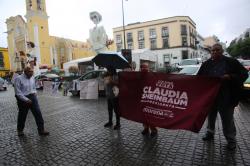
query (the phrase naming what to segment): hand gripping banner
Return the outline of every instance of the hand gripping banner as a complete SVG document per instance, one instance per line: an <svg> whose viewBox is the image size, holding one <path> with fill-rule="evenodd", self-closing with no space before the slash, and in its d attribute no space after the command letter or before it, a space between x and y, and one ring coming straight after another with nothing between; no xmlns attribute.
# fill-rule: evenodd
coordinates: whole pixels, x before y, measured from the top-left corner
<svg viewBox="0 0 250 166"><path fill-rule="evenodd" d="M136 121L136 122L145 123L155 126L168 129L180 129L189 130L195 132L199 132L214 102L220 87L220 79L216 78L200 76L194 76L170 74L147 72L119 72L119 109L121 116L129 120Z"/></svg>

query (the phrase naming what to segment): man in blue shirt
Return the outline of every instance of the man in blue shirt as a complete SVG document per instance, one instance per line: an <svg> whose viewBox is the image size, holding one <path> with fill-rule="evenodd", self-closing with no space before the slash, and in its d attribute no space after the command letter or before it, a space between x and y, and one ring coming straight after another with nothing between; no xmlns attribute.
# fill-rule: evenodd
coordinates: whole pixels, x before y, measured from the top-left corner
<svg viewBox="0 0 250 166"><path fill-rule="evenodd" d="M18 115L17 128L18 136L22 136L24 135L23 130L25 126L26 116L27 118L28 110L30 109L35 119L38 129L38 134L44 136L49 135L49 132L45 131L44 128L44 122L40 109L37 98L36 93L35 81L33 75L33 69L30 67L26 67L25 66L24 73L16 78L14 82L15 92L15 96L17 100L18 109L19 109Z"/></svg>

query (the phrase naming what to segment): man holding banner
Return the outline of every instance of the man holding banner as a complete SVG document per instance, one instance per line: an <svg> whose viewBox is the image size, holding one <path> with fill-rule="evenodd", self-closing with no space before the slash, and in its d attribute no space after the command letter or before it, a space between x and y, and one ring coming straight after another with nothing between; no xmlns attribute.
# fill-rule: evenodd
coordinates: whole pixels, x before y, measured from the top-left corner
<svg viewBox="0 0 250 166"><path fill-rule="evenodd" d="M144 130L141 132L143 136L144 135L148 135L149 133L149 128L151 131L150 135L153 139L153 137L157 136L157 134L158 132L156 127L152 125L146 124L148 123L143 123ZM145 62L141 64L140 69L141 72L149 72L149 64L146 62Z"/></svg>
<svg viewBox="0 0 250 166"><path fill-rule="evenodd" d="M247 70L235 59L227 57L223 55L223 49L220 44L216 44L212 47L211 58L203 63L198 73L198 75L212 76L216 77L220 77L222 80L222 84L216 99L215 103L210 112L208 116L207 132L203 138L204 141L211 141L214 137L215 123L217 115L217 112L219 112L221 117L224 135L228 143L227 148L230 150L234 150L236 147L236 130L233 117L234 113L234 109L238 104L240 97L240 91L244 81L247 79L248 75Z"/></svg>

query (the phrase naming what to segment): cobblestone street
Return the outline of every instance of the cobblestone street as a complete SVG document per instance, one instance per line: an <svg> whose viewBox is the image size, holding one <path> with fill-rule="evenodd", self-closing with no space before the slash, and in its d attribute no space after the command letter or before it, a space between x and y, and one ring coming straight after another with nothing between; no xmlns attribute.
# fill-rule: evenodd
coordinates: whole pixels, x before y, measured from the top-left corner
<svg viewBox="0 0 250 166"><path fill-rule="evenodd" d="M39 92L38 97L45 122L45 128L51 133L46 138L38 135L35 122L31 112L29 112L26 122L24 137L18 137L16 131L17 107L15 98L13 88L9 87L8 91L0 93L0 165L12 166L23 165L27 166L32 165L40 165L44 166L63 165L67 166L80 165L130 166L134 165L138 166L153 165L151 166L166 165L185 165L250 165L250 104L242 104L236 109L235 114L237 133L237 147L235 152L231 152L226 149L226 141L223 135L220 120L217 120L216 129L217 130L214 141L210 143L202 141L202 136L205 131L205 124L199 134L181 130L175 130L159 129L158 137L153 139L142 136L141 131L143 128L141 124L121 118L121 131L116 131L109 128L102 127L108 119L107 107L105 97L98 100L80 100L79 97L63 96L47 96Z"/></svg>

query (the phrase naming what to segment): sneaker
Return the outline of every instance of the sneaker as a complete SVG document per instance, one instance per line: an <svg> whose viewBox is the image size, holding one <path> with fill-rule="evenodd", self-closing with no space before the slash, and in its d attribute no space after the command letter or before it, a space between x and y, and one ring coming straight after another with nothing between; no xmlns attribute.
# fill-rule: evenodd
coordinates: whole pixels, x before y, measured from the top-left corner
<svg viewBox="0 0 250 166"><path fill-rule="evenodd" d="M109 122L105 124L104 127L111 127L113 125L112 122Z"/></svg>
<svg viewBox="0 0 250 166"><path fill-rule="evenodd" d="M228 142L227 147L228 150L235 150L236 148L236 143L234 142Z"/></svg>
<svg viewBox="0 0 250 166"><path fill-rule="evenodd" d="M121 124L118 124L114 126L114 130L119 130L121 126L119 125Z"/></svg>
<svg viewBox="0 0 250 166"><path fill-rule="evenodd" d="M207 132L202 138L203 141L210 141L214 139L214 135L211 133Z"/></svg>
<svg viewBox="0 0 250 166"><path fill-rule="evenodd" d="M24 132L21 130L19 131L18 129L17 134L19 136L24 136Z"/></svg>
<svg viewBox="0 0 250 166"><path fill-rule="evenodd" d="M143 135L148 135L149 133L149 129L145 129L140 133Z"/></svg>
<svg viewBox="0 0 250 166"><path fill-rule="evenodd" d="M150 135L152 137L150 138L155 138L157 135L158 134L157 131L152 131Z"/></svg>
<svg viewBox="0 0 250 166"><path fill-rule="evenodd" d="M49 132L45 130L41 130L43 131L38 131L39 135L41 136L45 136L49 135Z"/></svg>

